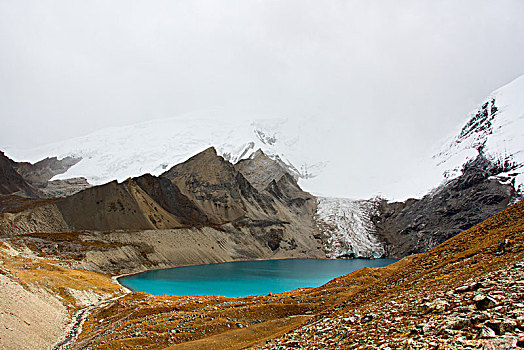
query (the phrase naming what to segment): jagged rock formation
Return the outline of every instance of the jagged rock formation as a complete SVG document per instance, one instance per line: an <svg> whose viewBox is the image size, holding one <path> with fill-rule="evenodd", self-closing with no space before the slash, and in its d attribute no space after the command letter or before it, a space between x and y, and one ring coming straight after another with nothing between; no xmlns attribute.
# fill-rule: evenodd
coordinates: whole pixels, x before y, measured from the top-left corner
<svg viewBox="0 0 524 350"><path fill-rule="evenodd" d="M59 180L49 181L53 176L63 173L82 159L80 158L66 157L60 160L55 157L44 159L34 164L26 162L16 162L7 157L3 152L0 152L0 193L5 195L10 194L19 195L25 197L45 197L50 198L61 197L65 197L84 189L90 186L85 178L76 178L64 180Z"/></svg>
<svg viewBox="0 0 524 350"><path fill-rule="evenodd" d="M230 163L218 156L214 148L208 148L185 162L175 166L161 176L169 179L181 189L182 193L193 201L206 214L210 223L219 224L236 220L242 217L247 216L255 220L264 220L278 213L273 199L255 189L247 179Z"/></svg>
<svg viewBox="0 0 524 350"><path fill-rule="evenodd" d="M0 194L4 195L11 194L16 194L29 197L38 196L39 191L29 184L15 169L16 163L9 158L2 152L0 150Z"/></svg>
<svg viewBox="0 0 524 350"><path fill-rule="evenodd" d="M247 159L242 159L235 164L235 168L241 172L250 182L253 186L259 190L265 190L273 180L277 180L286 174L293 174L290 170L288 165L283 162L279 159L273 159L268 157L260 148ZM295 181L298 179L294 176Z"/></svg>
<svg viewBox="0 0 524 350"><path fill-rule="evenodd" d="M85 234L84 238L103 242L110 240L117 246L110 250L94 251L87 255L83 266L105 271L121 271L124 265L126 271L190 264L273 257L325 257L320 241L315 238L317 231L312 218L315 207L313 197L300 189L293 177L286 173L271 180L267 187L259 191L230 163L217 154L215 148L208 148L185 162L173 167L158 177L148 174L119 183L115 181L99 186L89 188L65 198L44 201L21 202L14 199L6 200L1 203L5 213L0 215L0 230L5 235L44 232L94 231ZM99 236L100 230L108 233Z"/></svg>
<svg viewBox="0 0 524 350"><path fill-rule="evenodd" d="M371 217L376 229L376 234L383 240L388 256L393 257L400 257L417 253L425 252L459 233L483 221L504 209L516 198L516 191L511 184L501 183L495 176L505 171L505 167L492 162L480 153L475 159L468 162L464 165L460 176L444 184L420 199L411 199L404 202L388 202L384 200L380 201L378 209L379 214Z"/></svg>
<svg viewBox="0 0 524 350"><path fill-rule="evenodd" d="M15 162L15 170L27 181L35 186L45 187L49 180L56 175L64 173L71 167L79 162L83 158L77 158L69 156L59 160L57 157L48 157L33 164L28 162Z"/></svg>

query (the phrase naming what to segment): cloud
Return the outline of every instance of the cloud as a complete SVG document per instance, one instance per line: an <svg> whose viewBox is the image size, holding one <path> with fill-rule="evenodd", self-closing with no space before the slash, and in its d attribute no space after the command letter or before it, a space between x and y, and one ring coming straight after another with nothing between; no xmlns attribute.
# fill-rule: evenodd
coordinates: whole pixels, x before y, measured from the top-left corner
<svg viewBox="0 0 524 350"><path fill-rule="evenodd" d="M413 163L467 118L467 114L488 93L524 72L523 1L406 1L254 1L157 1L2 0L0 6L0 149L7 146L27 148L87 133L104 127L129 124L151 119L168 117L191 111L218 107L225 111L223 118L265 114L299 119L324 118L334 124L332 140L317 140L320 147L337 147L341 152L335 155L378 173L410 171Z"/></svg>

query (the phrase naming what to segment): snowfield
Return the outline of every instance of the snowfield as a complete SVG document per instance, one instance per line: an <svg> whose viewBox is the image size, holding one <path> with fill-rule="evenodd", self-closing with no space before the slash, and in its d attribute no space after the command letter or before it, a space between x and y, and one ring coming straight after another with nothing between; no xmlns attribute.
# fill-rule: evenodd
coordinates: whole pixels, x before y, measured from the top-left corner
<svg viewBox="0 0 524 350"><path fill-rule="evenodd" d="M114 180L122 181L128 178L148 173L159 175L173 166L184 161L210 146L214 146L219 154L232 163L249 157L259 148L272 158L278 157L287 164L296 177L304 179L313 178L321 173L325 163L313 155L309 156L307 152L311 147L307 141L299 137L301 127L285 119L270 119L249 121L245 119L232 122L214 119L197 114L189 114L170 119L156 120L129 126L109 128L101 130L83 137L76 138L28 150L8 149L8 154L18 161L27 161L34 162L49 156L57 156L61 158L68 156L81 157L81 161L66 172L54 177L53 180L84 176L94 186Z"/></svg>
<svg viewBox="0 0 524 350"><path fill-rule="evenodd" d="M478 108L471 113L468 120L452 139L448 141L434 157L437 167L447 180L457 177L461 174L461 166L478 155L478 149L482 149L487 158L495 162L512 164L512 170L498 175L502 179L509 177L515 182L515 188L519 189L522 194L524 187L524 76L521 76L508 84L492 92Z"/></svg>

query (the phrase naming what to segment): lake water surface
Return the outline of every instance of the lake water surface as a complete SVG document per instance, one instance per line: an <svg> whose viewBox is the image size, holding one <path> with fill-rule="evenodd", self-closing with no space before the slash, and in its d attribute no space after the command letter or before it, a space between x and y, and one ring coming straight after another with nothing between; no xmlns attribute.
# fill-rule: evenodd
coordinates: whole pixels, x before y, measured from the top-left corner
<svg viewBox="0 0 524 350"><path fill-rule="evenodd" d="M243 261L236 262L182 267L161 270L151 271L119 278L120 283L134 291L151 293L157 295L165 294L183 296L206 295L217 295L233 297L261 294L278 293L304 287L317 287L335 278L352 272L364 267L380 267L388 265L396 261L395 259L355 259L339 260L317 259L285 259L281 260Z"/></svg>

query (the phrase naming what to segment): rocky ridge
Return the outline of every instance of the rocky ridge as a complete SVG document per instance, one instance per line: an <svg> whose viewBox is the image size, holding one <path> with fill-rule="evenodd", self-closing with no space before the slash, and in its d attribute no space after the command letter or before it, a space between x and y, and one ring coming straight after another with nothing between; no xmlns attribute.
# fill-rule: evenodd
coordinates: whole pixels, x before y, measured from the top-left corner
<svg viewBox="0 0 524 350"><path fill-rule="evenodd" d="M265 188L256 189L246 177L231 164L218 155L214 148L209 148L158 176L148 174L119 183L115 181L86 189L65 198L33 200L10 196L1 201L0 227L2 234L16 240L22 235L21 244L30 247L37 246L42 256L58 254L53 241L62 237L59 251L61 256L75 256L82 263L76 267L111 273L132 272L183 265L230 261L241 259L298 257L326 257L321 242L315 237L317 232L312 217L316 205L313 197L300 189L293 177L286 173L275 176ZM85 252L85 241L93 241L101 243ZM253 173L245 173L250 178Z"/></svg>
<svg viewBox="0 0 524 350"><path fill-rule="evenodd" d="M385 200L379 200L377 209L371 217L377 235L384 244L387 256L398 257L425 252L459 233L483 221L499 212L520 197L512 185L501 181L494 176L505 171L505 167L491 162L482 153L478 156L464 165L460 176L446 182L420 199L411 199L404 202L389 202Z"/></svg>
<svg viewBox="0 0 524 350"><path fill-rule="evenodd" d="M16 171L15 166L16 163L6 156L4 152L0 152L0 195L4 195L16 193L21 195L30 197L39 195L39 191L32 186Z"/></svg>
<svg viewBox="0 0 524 350"><path fill-rule="evenodd" d="M9 195L11 194L34 198L43 197L48 198L65 197L89 187L90 185L85 178L75 178L64 180L56 180L50 181L54 176L65 172L70 168L79 162L82 158L66 157L60 160L56 157L46 158L33 164L28 162L16 162L9 158L2 152L0 152L0 195Z"/></svg>

